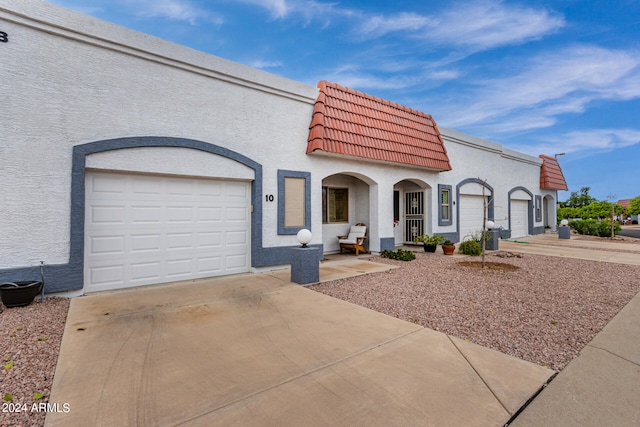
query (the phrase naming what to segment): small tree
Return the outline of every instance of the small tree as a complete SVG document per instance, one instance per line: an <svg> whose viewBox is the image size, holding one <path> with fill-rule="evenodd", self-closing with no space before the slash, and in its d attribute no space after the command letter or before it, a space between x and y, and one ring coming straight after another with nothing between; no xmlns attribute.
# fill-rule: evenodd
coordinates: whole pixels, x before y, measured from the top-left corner
<svg viewBox="0 0 640 427"><path fill-rule="evenodd" d="M640 214L640 196L637 196L630 201L627 211L628 215L636 215Z"/></svg>
<svg viewBox="0 0 640 427"><path fill-rule="evenodd" d="M569 198L566 202L561 202L560 205L562 207L567 207L578 208L586 206L593 202L597 202L597 199L589 195L590 187L582 187L579 193L577 192L572 192Z"/></svg>
<svg viewBox="0 0 640 427"><path fill-rule="evenodd" d="M483 225L481 237L481 244L482 252L481 250L482 260L482 268L485 269L485 256L486 244L487 216L488 204L490 203L485 196L485 191L487 179L484 180L481 180L482 182L483 211Z"/></svg>

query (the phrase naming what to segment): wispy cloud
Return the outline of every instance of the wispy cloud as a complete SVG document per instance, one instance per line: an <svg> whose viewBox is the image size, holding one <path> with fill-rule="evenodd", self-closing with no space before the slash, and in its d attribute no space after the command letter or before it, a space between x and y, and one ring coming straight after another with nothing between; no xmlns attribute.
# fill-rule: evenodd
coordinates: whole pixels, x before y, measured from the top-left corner
<svg viewBox="0 0 640 427"><path fill-rule="evenodd" d="M640 144L640 130L632 129L592 129L588 130L575 131L547 138L543 141L537 144L516 145L511 147L516 150L535 155L541 153L555 153L559 152L572 153L580 157L586 157L601 152L605 152Z"/></svg>
<svg viewBox="0 0 640 427"><path fill-rule="evenodd" d="M430 40L443 44L450 45L468 46L481 50L507 45L518 44L529 41L539 39L560 29L566 24L562 16L544 9L503 4L500 0L496 2L480 2L468 4L458 4L443 13L424 35Z"/></svg>
<svg viewBox="0 0 640 427"><path fill-rule="evenodd" d="M269 61L261 60L257 60L249 61L248 65L252 67L261 69L281 67L284 64L280 61Z"/></svg>
<svg viewBox="0 0 640 427"><path fill-rule="evenodd" d="M182 21L190 23L192 25L197 25L199 21L205 21L219 25L223 23L223 18L197 6L191 2L186 0L143 0L132 3L130 2L124 2L129 7L135 7L137 16L147 18L164 18L176 21Z"/></svg>
<svg viewBox="0 0 640 427"><path fill-rule="evenodd" d="M454 3L447 9L433 15L422 15L404 12L388 16L377 15L364 18L355 31L363 38L378 38L393 32L402 32L411 37L419 37L442 46L456 46L478 51L535 40L560 29L566 24L563 17L548 10L504 4L500 1L484 2L466 4Z"/></svg>
<svg viewBox="0 0 640 427"><path fill-rule="evenodd" d="M366 17L357 29L361 36L368 38L374 38L381 37L389 33L398 31L407 32L414 32L423 30L436 24L436 20L429 17L420 15L415 13L405 12L390 16L377 15Z"/></svg>
<svg viewBox="0 0 640 427"><path fill-rule="evenodd" d="M554 117L562 114L583 112L589 103L596 100L617 99L623 96L627 99L640 97L640 90L635 82L640 81L640 57L639 53L605 49L593 46L576 46L549 53L542 53L528 62L520 73L510 76L473 82L472 88L467 95L470 101L465 108L460 108L460 101L442 110L446 117L447 126L467 126L475 124L484 124L502 121L508 115L528 114L534 124L537 120L540 128L554 123ZM514 121L511 116L506 122Z"/></svg>
<svg viewBox="0 0 640 427"><path fill-rule="evenodd" d="M267 10L273 18L283 18L287 16L292 10L292 6L288 4L287 0L237 0L242 3L252 4L260 7Z"/></svg>
<svg viewBox="0 0 640 427"><path fill-rule="evenodd" d="M347 9L339 8L337 3L322 2L313 0L234 0L238 2L254 5L266 10L272 19L302 18L306 25L313 20L318 20L323 22L323 26L327 26L331 20L333 16L339 16L350 15L355 13Z"/></svg>

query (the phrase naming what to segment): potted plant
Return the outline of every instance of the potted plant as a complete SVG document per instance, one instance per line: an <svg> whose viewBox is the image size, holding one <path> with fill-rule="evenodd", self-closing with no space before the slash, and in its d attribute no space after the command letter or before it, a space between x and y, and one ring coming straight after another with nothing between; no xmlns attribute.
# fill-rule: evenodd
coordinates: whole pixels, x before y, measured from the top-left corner
<svg viewBox="0 0 640 427"><path fill-rule="evenodd" d="M443 243L442 244L442 248L445 255L451 255L454 253L455 249L455 244L450 241L449 239L445 239Z"/></svg>
<svg viewBox="0 0 640 427"><path fill-rule="evenodd" d="M429 252L433 253L436 249L438 244L442 243L445 239L442 236L435 234L431 236L427 234L423 234L425 235L416 236L413 243L422 243L424 248L425 252Z"/></svg>

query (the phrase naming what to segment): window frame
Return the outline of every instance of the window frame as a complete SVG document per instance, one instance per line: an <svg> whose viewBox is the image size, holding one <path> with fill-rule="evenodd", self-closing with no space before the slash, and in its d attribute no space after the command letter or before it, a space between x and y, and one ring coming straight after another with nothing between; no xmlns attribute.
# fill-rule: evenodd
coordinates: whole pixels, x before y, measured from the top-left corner
<svg viewBox="0 0 640 427"><path fill-rule="evenodd" d="M349 187L344 187L322 186L322 224L340 224L349 223ZM344 219L331 221L329 219L330 206L329 201L330 200L329 193L331 191L344 191L345 193Z"/></svg>
<svg viewBox="0 0 640 427"><path fill-rule="evenodd" d="M542 196L536 194L535 199L535 221L538 222L542 222Z"/></svg>
<svg viewBox="0 0 640 427"><path fill-rule="evenodd" d="M311 230L311 173L309 172L294 171L288 170L278 170L278 235L296 235L300 230L305 229ZM287 227L285 224L285 211L286 207L285 188L285 182L286 178L305 179L304 190L304 226Z"/></svg>
<svg viewBox="0 0 640 427"><path fill-rule="evenodd" d="M452 186L448 185L438 184L438 226L449 226L453 224L452 199ZM444 192L448 193L448 203L442 203ZM448 211L448 218L443 217L445 210Z"/></svg>

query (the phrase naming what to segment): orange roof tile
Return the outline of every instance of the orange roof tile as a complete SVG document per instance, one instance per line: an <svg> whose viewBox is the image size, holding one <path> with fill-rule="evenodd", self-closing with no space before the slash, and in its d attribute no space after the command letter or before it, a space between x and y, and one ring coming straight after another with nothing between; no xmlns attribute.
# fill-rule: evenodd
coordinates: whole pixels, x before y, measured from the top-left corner
<svg viewBox="0 0 640 427"><path fill-rule="evenodd" d="M326 81L321 81L317 84L320 91L316 101L308 138L307 154L318 151L382 161L405 164L443 171L451 170L449 159L438 129L432 117L421 112Z"/></svg>
<svg viewBox="0 0 640 427"><path fill-rule="evenodd" d="M540 179L540 188L543 189L568 190L568 189L562 170L556 158L543 155L538 156L544 161L541 166Z"/></svg>
<svg viewBox="0 0 640 427"><path fill-rule="evenodd" d="M631 199L621 199L619 200L618 200L617 204L621 206L625 209L628 209Z"/></svg>

